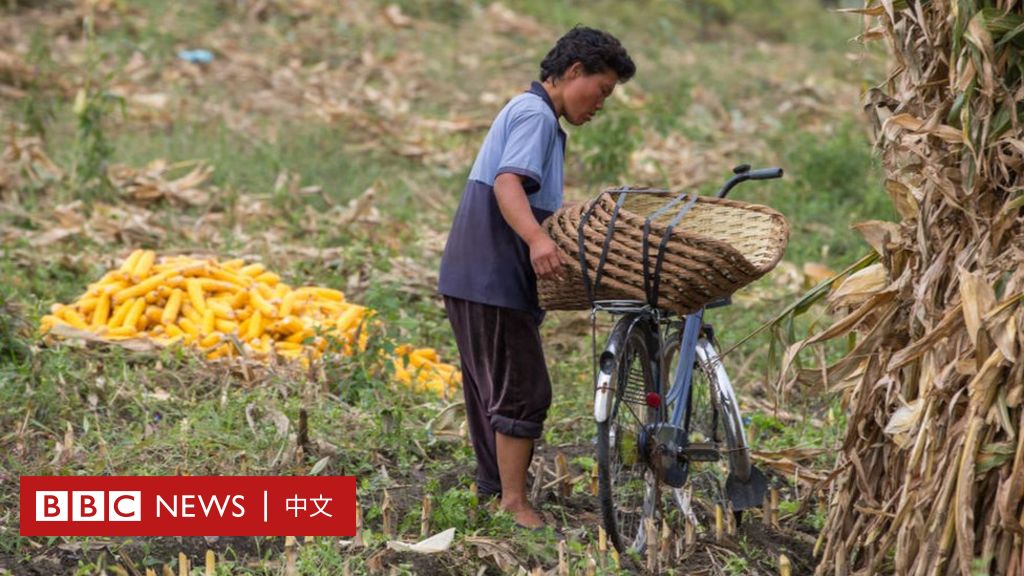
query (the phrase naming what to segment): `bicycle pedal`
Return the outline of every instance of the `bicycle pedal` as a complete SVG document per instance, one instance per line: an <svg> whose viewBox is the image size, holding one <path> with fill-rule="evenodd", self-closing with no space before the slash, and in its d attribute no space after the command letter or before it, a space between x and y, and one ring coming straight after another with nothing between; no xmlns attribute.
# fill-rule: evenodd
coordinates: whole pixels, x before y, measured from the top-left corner
<svg viewBox="0 0 1024 576"><path fill-rule="evenodd" d="M717 444L708 442L709 443L691 443L680 451L680 456L690 461L713 462L720 459L720 452Z"/></svg>

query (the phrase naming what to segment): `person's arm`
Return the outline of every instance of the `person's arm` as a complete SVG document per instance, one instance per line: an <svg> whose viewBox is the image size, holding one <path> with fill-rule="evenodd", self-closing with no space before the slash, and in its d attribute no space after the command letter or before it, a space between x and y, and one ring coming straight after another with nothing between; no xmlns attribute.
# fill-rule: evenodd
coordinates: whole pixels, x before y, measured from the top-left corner
<svg viewBox="0 0 1024 576"><path fill-rule="evenodd" d="M528 201L519 175L512 173L502 173L497 176L494 186L494 193L503 218L516 233L529 247L532 267L539 278L554 278L560 275L563 262L558 247L536 220Z"/></svg>

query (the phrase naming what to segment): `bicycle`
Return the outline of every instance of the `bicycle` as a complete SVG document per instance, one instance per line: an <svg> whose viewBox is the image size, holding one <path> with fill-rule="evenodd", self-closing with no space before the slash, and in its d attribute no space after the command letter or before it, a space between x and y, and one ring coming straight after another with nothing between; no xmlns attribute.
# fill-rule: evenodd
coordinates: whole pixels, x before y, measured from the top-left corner
<svg viewBox="0 0 1024 576"><path fill-rule="evenodd" d="M596 358L596 330L594 335L595 357L595 392L594 415L597 425L597 448L599 497L605 529L617 550L643 552L647 543L646 518L655 518L661 503L660 484L672 487L675 504L687 514L684 491L693 462L727 461L729 472L724 491L738 523L744 511L761 505L767 490L767 479L752 463L736 395L716 349L713 326L704 322L705 310L730 304L726 297L683 317L642 301L624 300L596 301L592 303L592 323L600 311L619 316L600 356ZM751 171L749 165L740 165L716 195L723 199L733 187L744 181L780 178L784 172L778 167ZM637 193L666 192L620 188L612 192ZM685 209L672 221L675 226Z"/></svg>

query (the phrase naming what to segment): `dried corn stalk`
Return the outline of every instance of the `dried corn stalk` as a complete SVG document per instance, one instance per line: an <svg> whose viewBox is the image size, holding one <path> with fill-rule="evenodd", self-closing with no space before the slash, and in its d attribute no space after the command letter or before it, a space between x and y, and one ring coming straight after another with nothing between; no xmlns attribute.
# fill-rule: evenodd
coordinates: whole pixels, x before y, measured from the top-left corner
<svg viewBox="0 0 1024 576"><path fill-rule="evenodd" d="M830 299L839 319L824 332L792 346L783 360L788 384L826 383L843 391L850 418L833 488L818 574L1024 574L1021 503L1024 496L1024 360L1020 357L1024 334L1024 136L1020 116L1024 110L1024 4L1019 0L974 1L869 0L860 11L867 23L865 38L884 37L894 58L888 81L869 98L887 178L886 187L902 219L899 224L867 223L859 228L880 257L880 268L866 268ZM803 346L856 332L858 341L847 356L826 369L790 370L796 355Z"/></svg>

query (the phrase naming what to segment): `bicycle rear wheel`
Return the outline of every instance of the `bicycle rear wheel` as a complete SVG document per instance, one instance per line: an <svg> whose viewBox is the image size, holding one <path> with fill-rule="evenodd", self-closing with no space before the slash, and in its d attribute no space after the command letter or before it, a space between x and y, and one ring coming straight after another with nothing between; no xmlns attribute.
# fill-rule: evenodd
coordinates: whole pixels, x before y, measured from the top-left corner
<svg viewBox="0 0 1024 576"><path fill-rule="evenodd" d="M616 549L623 553L631 550L642 553L646 545L645 519L654 516L657 498L657 481L646 460L646 426L660 418L659 409L649 407L646 394L657 391L651 347L655 346L649 326L635 321L635 317L627 316L620 319L612 333L602 359L612 358L610 389L612 394L607 417L597 425L597 449L599 480L599 496L605 528Z"/></svg>

